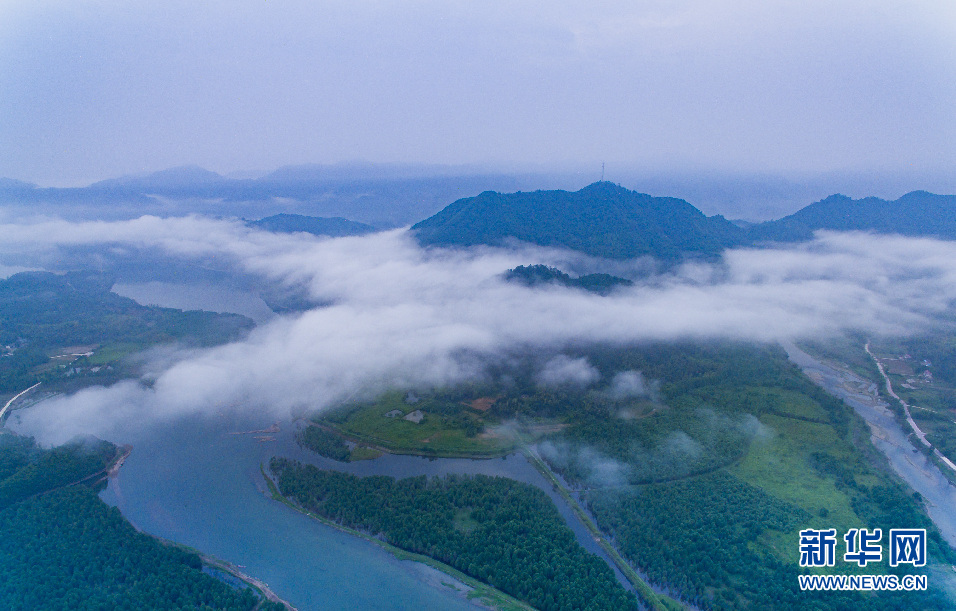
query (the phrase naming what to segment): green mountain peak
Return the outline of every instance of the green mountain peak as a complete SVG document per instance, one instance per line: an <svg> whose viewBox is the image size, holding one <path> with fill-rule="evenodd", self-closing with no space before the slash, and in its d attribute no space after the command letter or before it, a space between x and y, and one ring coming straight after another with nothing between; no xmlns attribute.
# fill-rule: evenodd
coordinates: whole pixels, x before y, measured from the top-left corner
<svg viewBox="0 0 956 611"><path fill-rule="evenodd" d="M746 236L742 230L722 218L708 217L684 200L639 193L607 181L600 181L573 192L560 190L510 193L484 192L477 196L458 200L435 215L413 226L412 230L422 244L443 246L500 245L514 239L542 246L572 249L597 257L620 259L648 256L666 260L677 260L689 257L715 257L726 247L741 244Z"/></svg>

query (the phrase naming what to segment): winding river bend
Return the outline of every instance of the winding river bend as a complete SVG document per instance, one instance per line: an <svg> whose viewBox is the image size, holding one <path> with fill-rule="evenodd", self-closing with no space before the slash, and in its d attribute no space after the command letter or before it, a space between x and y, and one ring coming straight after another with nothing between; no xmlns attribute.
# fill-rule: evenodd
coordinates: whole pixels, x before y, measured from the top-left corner
<svg viewBox="0 0 956 611"><path fill-rule="evenodd" d="M230 433L268 428L273 423L264 416L225 414L172 423L144 434L110 441L133 444L134 450L101 497L118 508L135 526L149 533L178 542L237 565L243 572L267 583L275 592L301 610L336 608L361 609L475 609L461 594L442 584L453 580L421 564L399 560L380 547L317 522L267 497L260 469L275 454L360 475L380 474L401 477L455 473L502 475L540 487L549 494L582 546L608 560L570 509L543 478L520 454L489 460L428 459L387 455L372 461L344 464L319 457L298 447L293 440L294 423L283 422L273 441L260 441L256 435L235 435ZM877 394L876 384L819 362L792 345L784 345L791 359L818 384L853 407L870 425L874 444L886 455L895 471L926 499L930 516L948 541L956 547L956 490L930 461L917 450ZM208 294L189 295L194 301L184 305L222 311L237 311L265 321L269 316L253 298L242 308L205 303ZM185 304L165 303L170 287L134 286L127 291L135 298L170 306ZM626 579L615 570L618 580L628 585Z"/></svg>
<svg viewBox="0 0 956 611"><path fill-rule="evenodd" d="M379 546L317 522L268 497L260 468L276 455L359 475L387 475L399 478L421 475L438 476L450 473L500 475L540 487L552 500L582 546L607 561L624 587L633 589L552 485L519 453L492 460L433 459L387 454L375 460L341 464L302 449L294 440L295 423L282 422L278 433L266 435L237 435L231 433L265 429L274 423L265 416L222 414L171 424L149 433L111 441L134 445L132 454L101 496L141 530L189 546L238 566L243 572L267 583L273 591L301 610L337 608L362 609L475 609L463 594L445 586L454 579L419 563L399 560ZM118 286L113 289L142 303L242 313L262 323L273 316L258 296L229 287L180 285L175 283L144 283ZM273 437L275 441L260 441L257 437Z"/></svg>
<svg viewBox="0 0 956 611"><path fill-rule="evenodd" d="M373 543L319 523L266 496L260 465L279 452L291 435L285 423L275 442L261 442L253 435L234 435L229 432L266 428L272 423L237 417L231 415L176 423L124 441L135 447L118 475L100 496L109 503L115 505L139 530L180 543L238 566L241 571L268 584L271 589L302 611L336 608L361 609L406 609L413 608L466 609L475 607L454 590L440 583L453 581L420 563L401 561Z"/></svg>
<svg viewBox="0 0 956 611"><path fill-rule="evenodd" d="M416 608L461 609L474 607L463 594L443 584L454 580L420 563L399 560L375 544L321 524L268 497L260 466L276 455L359 475L387 475L398 477L455 473L499 475L541 487L553 500L583 547L613 564L549 483L520 453L491 460L433 459L387 454L374 460L340 464L302 449L294 440L295 423L279 422L279 432L266 435L233 433L263 429L273 424L260 419L226 414L213 418L197 418L121 442L133 444L134 451L101 497L118 508L134 525L148 533L182 543L238 566L243 572L266 582L273 591L301 610L337 608L362 609L401 609ZM615 569L619 581L630 589L627 579Z"/></svg>

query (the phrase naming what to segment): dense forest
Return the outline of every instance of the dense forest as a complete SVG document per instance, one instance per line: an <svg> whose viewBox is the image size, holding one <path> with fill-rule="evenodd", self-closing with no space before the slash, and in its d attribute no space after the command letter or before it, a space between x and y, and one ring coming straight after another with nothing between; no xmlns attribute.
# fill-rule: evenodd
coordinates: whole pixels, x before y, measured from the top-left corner
<svg viewBox="0 0 956 611"><path fill-rule="evenodd" d="M22 272L0 281L0 393L13 393L31 386L37 382L60 378L65 375L106 376L120 357L152 345L176 341L199 346L215 345L234 339L250 329L254 322L242 316L201 311L188 311L140 305L134 301L111 292L112 278L95 273L73 272L61 275L45 272ZM65 347L80 347L96 352L92 355L55 360Z"/></svg>
<svg viewBox="0 0 956 611"><path fill-rule="evenodd" d="M947 602L933 593L863 595L855 593L816 597L797 593L797 542L802 528L927 528L930 561L946 566L956 562L956 553L943 540L921 506L921 499L907 490L868 441L870 432L850 407L818 388L793 365L779 346L728 342L688 341L627 346L571 346L562 351L569 359L583 359L600 374L591 385L542 384L537 374L548 355L516 355L505 365L491 366L485 381L440 390L416 391L427 414L433 402L447 411L464 410L478 397L493 399L482 415L489 429L503 421L532 429L539 423L560 423L538 447L550 466L567 480L626 558L652 580L703 609L764 608L784 609L811 603L821 610L851 607L946 608ZM875 572L889 570L884 562Z"/></svg>
<svg viewBox="0 0 956 611"><path fill-rule="evenodd" d="M801 592L797 585L798 566L760 548L754 543L768 532L791 533L813 521L803 509L781 501L725 472L718 472L699 477L620 490L597 490L587 493L586 498L600 525L613 536L622 553L641 567L653 582L666 583L700 608L729 610L742 608L787 610L792 609L944 609L952 606L939 591L863 594L856 592ZM902 498L897 490L876 490L870 498L883 500L878 507L863 509L868 523L882 525L884 529L905 524L926 527L928 520L917 511L917 505ZM780 539L796 548L796 537ZM876 572L872 565L866 572Z"/></svg>
<svg viewBox="0 0 956 611"><path fill-rule="evenodd" d="M105 470L116 457L117 449L114 445L104 441L94 440L70 443L50 450L42 450L35 445L32 439L6 434L0 434L0 510L32 496L77 482L98 474L105 474Z"/></svg>
<svg viewBox="0 0 956 611"><path fill-rule="evenodd" d="M778 346L698 342L580 350L607 380L622 369L641 371L645 380L644 395L621 399L605 391L564 388L550 393L530 392L496 403L495 409L534 414L535 407L563 417L569 426L542 451L553 467L581 489L600 526L616 540L624 556L647 573L652 581L673 587L679 594L705 609L771 608L786 609L811 603L821 609L860 608L944 608L949 604L936 593L864 596L855 593L817 597L797 593L796 534L800 528L865 524L872 528L927 528L930 558L942 563L956 562L956 556L924 513L918 497L907 492L867 443L868 432L850 408L808 381Z"/></svg>
<svg viewBox="0 0 956 611"><path fill-rule="evenodd" d="M286 607L261 600L250 588L238 590L205 573L199 557L138 532L113 508L101 501L89 485L66 485L101 473L116 455L116 448L107 442L78 443L50 450L40 449L29 439L0 432L0 567L0 608L27 611L42 609L97 610L132 609L280 611Z"/></svg>
<svg viewBox="0 0 956 611"><path fill-rule="evenodd" d="M296 441L304 447L322 456L343 462L350 462L352 452L340 436L315 425L311 425L296 433Z"/></svg>
<svg viewBox="0 0 956 611"><path fill-rule="evenodd" d="M324 517L344 525L370 533L404 549L430 556L545 611L563 609L637 609L637 598L623 589L606 563L582 549L546 494L532 486L501 477L448 475L444 478L417 477L398 480L384 476L357 477L275 457L269 464L282 494Z"/></svg>

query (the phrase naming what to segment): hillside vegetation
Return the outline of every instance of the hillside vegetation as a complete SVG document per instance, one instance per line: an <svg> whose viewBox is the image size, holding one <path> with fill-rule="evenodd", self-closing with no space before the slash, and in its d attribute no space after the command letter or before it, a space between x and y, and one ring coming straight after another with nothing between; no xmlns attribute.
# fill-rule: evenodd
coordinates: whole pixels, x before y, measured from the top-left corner
<svg viewBox="0 0 956 611"><path fill-rule="evenodd" d="M855 230L912 236L929 236L956 240L956 195L938 195L922 191L913 191L893 201L889 201L874 197L855 199L837 194L810 205L787 217L753 226L749 231L751 238L756 241L774 241L791 242L811 239L815 230L851 231Z"/></svg>
<svg viewBox="0 0 956 611"><path fill-rule="evenodd" d="M615 259L651 256L665 260L678 260L685 257L715 257L726 247L742 243L746 239L743 230L719 216L708 217L684 200L666 197L654 197L629 190L609 182L597 182L573 193L561 190L510 193L484 192L477 196L457 200L435 215L414 225L412 229L422 244L448 246L499 245L516 240L544 246L572 249L594 256Z"/></svg>
<svg viewBox="0 0 956 611"><path fill-rule="evenodd" d="M61 275L45 272L22 272L0 281L0 393L14 393L38 382L59 379L69 376L110 378L119 374L108 368L127 355L150 346L174 341L197 346L209 346L236 339L254 326L253 321L240 315L145 306L111 292L112 278L92 272L72 272Z"/></svg>

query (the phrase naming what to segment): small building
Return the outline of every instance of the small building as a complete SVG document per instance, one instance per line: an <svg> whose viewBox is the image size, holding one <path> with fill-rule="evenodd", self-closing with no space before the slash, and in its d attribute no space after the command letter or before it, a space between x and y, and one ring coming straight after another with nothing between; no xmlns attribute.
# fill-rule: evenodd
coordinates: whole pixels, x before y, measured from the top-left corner
<svg viewBox="0 0 956 611"><path fill-rule="evenodd" d="M420 410L415 410L405 416L404 415L404 419L415 423L416 424L420 423L424 417L424 413Z"/></svg>

